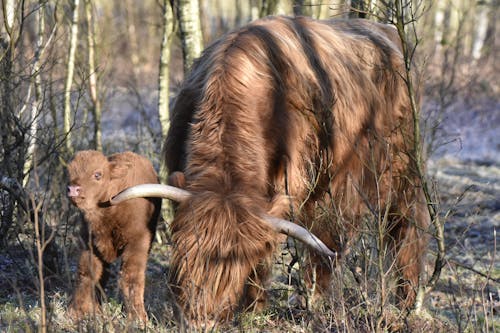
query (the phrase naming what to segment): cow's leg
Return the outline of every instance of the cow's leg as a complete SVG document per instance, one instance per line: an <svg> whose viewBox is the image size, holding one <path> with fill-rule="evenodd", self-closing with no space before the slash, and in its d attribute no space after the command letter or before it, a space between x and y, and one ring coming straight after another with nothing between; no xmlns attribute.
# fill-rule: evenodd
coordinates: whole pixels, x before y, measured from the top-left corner
<svg viewBox="0 0 500 333"><path fill-rule="evenodd" d="M398 302L402 308L407 308L412 306L414 302L419 283L419 278L423 268L423 261L428 240L428 229L430 222L429 214L422 194L419 200L408 203L407 199L404 204L401 204L398 210L394 215L393 224L389 234L389 245L395 260L398 278Z"/></svg>
<svg viewBox="0 0 500 333"><path fill-rule="evenodd" d="M267 301L267 293L266 288L270 274L271 270L270 262L265 262L267 263L262 263L257 266L250 275L246 285L242 306L245 311L253 311L257 312L261 311L265 308Z"/></svg>
<svg viewBox="0 0 500 333"><path fill-rule="evenodd" d="M305 209L302 221L314 221L309 227L312 233L320 238L327 247L339 255L335 258L328 258L314 251L308 251L309 255L304 264L304 279L307 295L302 296L313 298L309 301L313 302L331 294L332 288L332 277L333 271L341 254L341 249L339 235L339 229L332 221L331 217L328 216L321 218L316 217L316 205L312 201ZM326 207L330 207L333 203L328 203L328 198L324 198ZM299 299L303 306L307 305L301 296Z"/></svg>
<svg viewBox="0 0 500 333"><path fill-rule="evenodd" d="M147 322L147 316L144 305L145 273L147 263L148 253L150 248L151 238L148 234L132 243L129 243L122 254L122 262L120 282L120 286L123 293L126 308L130 318L142 320L143 322Z"/></svg>
<svg viewBox="0 0 500 333"><path fill-rule="evenodd" d="M99 304L96 298L95 290L103 274L103 270L105 269L105 265L95 254L88 250L82 252L79 260L78 271L78 278L77 285L70 308L70 314L74 317L79 317L97 310L99 310Z"/></svg>
<svg viewBox="0 0 500 333"><path fill-rule="evenodd" d="M338 258L328 258L313 251L308 251L309 255L305 260L303 273L305 288L302 295L296 294L292 297L294 302L299 304L302 306L307 306L306 299L309 299L309 304L313 304L325 297L329 296L332 291L332 281L335 265L337 264ZM312 232L316 235L321 235L320 237L324 244L337 253L339 253L339 247L338 243L332 235L328 231L315 229L313 227Z"/></svg>
<svg viewBox="0 0 500 333"><path fill-rule="evenodd" d="M330 295L333 270L336 264L336 258L327 258L311 251L310 253L309 260L306 265L305 280L306 286L309 290L313 299L319 296L325 296ZM328 246L332 249L337 250L334 246Z"/></svg>

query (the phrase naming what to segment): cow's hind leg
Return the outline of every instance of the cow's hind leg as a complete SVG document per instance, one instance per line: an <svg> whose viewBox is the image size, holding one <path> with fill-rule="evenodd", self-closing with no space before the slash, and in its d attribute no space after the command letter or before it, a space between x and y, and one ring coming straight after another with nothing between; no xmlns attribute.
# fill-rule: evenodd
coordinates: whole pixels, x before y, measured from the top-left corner
<svg viewBox="0 0 500 333"><path fill-rule="evenodd" d="M79 260L78 271L78 278L77 285L70 308L70 314L74 317L80 317L95 311L99 311L99 304L95 292L99 282L103 276L103 272L105 268L105 264L93 253L89 249L82 252Z"/></svg>
<svg viewBox="0 0 500 333"><path fill-rule="evenodd" d="M419 283L419 279L423 269L423 261L428 241L428 228L430 223L430 219L423 195L421 195L420 200L406 204L400 205L399 209L394 215L392 228L389 232L389 244L395 260L398 278L398 301L401 308L409 308L414 304L415 298Z"/></svg>
<svg viewBox="0 0 500 333"><path fill-rule="evenodd" d="M137 319L147 322L147 316L144 305L145 274L147 263L148 254L150 246L151 237L147 235L133 243L128 244L122 255L122 262L120 282L120 286L123 293L126 308L129 315L132 319Z"/></svg>

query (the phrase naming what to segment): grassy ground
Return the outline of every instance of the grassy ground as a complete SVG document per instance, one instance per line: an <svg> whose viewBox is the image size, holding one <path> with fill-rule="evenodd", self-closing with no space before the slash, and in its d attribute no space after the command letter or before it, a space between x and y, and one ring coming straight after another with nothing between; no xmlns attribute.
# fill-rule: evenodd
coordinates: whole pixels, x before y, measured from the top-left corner
<svg viewBox="0 0 500 333"><path fill-rule="evenodd" d="M447 263L436 287L427 295L423 314L406 317L390 306L386 304L384 318L369 304L376 305L376 296L361 297L362 285L355 281L350 265L357 266L352 257L343 265L337 269L333 296L308 307L289 302L290 297L300 288L297 266L290 267L290 257L286 249L276 258L275 275L269 289L270 298L267 310L262 313L241 315L233 324L218 329L222 331L272 331L309 332L318 331L347 332L374 331L378 324L390 331L441 332L500 332L500 303L499 294L500 262L497 257L496 231L500 223L500 167L496 165L482 165L470 162L466 163L448 158L430 162L429 171L439 183L443 212L449 211L446 227ZM34 258L26 257L27 249L11 248L0 256L0 331L11 332L28 332L38 330L40 321L40 300L36 273L33 269ZM68 248L67 270L47 280L46 300L49 331L60 332L86 331L99 332L117 332L141 330L137 324L128 322L124 316L117 286L112 279L107 289L108 298L103 305L103 313L95 318L76 324L68 319L66 311L71 291L71 282L75 269L74 248ZM150 320L145 329L149 331L164 332L177 331L165 283L168 266L169 243L165 237L160 237L153 247L147 273L146 304ZM429 270L434 257L429 254Z"/></svg>
<svg viewBox="0 0 500 333"><path fill-rule="evenodd" d="M435 173L440 185L443 209L451 211L445 227L448 262L444 270L440 281L428 299L428 310L447 318L455 325L458 331L489 331L496 331L500 331L500 261L498 255L498 238L497 233L500 229L500 169L498 165L481 165L474 163L461 163L456 160L443 159L431 165L431 171Z"/></svg>

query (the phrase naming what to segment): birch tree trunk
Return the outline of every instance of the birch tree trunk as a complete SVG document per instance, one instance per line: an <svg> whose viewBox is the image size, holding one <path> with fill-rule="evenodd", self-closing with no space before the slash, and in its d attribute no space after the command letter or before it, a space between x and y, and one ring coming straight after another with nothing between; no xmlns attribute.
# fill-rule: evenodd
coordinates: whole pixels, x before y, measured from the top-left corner
<svg viewBox="0 0 500 333"><path fill-rule="evenodd" d="M33 165L33 160L35 151L38 126L38 117L41 107L43 94L41 85L40 64L43 48L45 29L45 12L44 8L45 4L43 0L39 0L39 8L37 12L38 30L35 53L31 73L32 86L34 87L35 97L30 107L29 121L28 128L27 148L23 171L23 188L27 185L29 178L29 172Z"/></svg>
<svg viewBox="0 0 500 333"><path fill-rule="evenodd" d="M250 9L251 15L250 13L251 19L251 21L255 20L259 18L259 1L257 0L250 0Z"/></svg>
<svg viewBox="0 0 500 333"><path fill-rule="evenodd" d="M477 60L481 58L483 47L487 33L489 17L488 12L488 8L486 4L479 4L477 9L476 16L476 27L473 35L472 48L472 55L473 59L477 61Z"/></svg>
<svg viewBox="0 0 500 333"><path fill-rule="evenodd" d="M85 0L85 11L88 30L87 34L88 54L89 85L89 90L92 107L92 112L94 120L94 136L93 141L95 150L102 151L102 142L101 119L101 109L100 100L98 94L98 83L95 62L95 30L94 21L92 18L92 4L91 0Z"/></svg>
<svg viewBox="0 0 500 333"><path fill-rule="evenodd" d="M261 7L259 15L260 17L264 17L270 15L276 14L277 9L279 4L279 0L262 0Z"/></svg>
<svg viewBox="0 0 500 333"><path fill-rule="evenodd" d="M498 52L498 37L496 38L494 37L499 35L496 34L497 30L497 16L500 6L500 0L491 0L489 4L488 22L488 26L486 32L483 45L482 53L482 57L488 57L492 56L491 58L497 57Z"/></svg>
<svg viewBox="0 0 500 333"><path fill-rule="evenodd" d="M0 31L0 132L2 143L0 153L0 214L1 218L0 225L0 234L5 235L12 224L12 219L15 205L15 199L10 191L9 193L10 185L18 179L16 171L16 157L19 145L22 141L22 134L16 126L16 121L14 112L14 104L12 96L13 84L13 68L14 52L13 48L14 42L14 30L16 3L14 0L5 0L2 2L3 10L3 20L2 31Z"/></svg>
<svg viewBox="0 0 500 333"><path fill-rule="evenodd" d="M134 0L125 0L125 7L124 11L127 30L128 41L129 45L128 49L130 54L130 60L132 64L133 81L135 85L138 83L139 76L140 58L138 54L139 50L139 44L137 34L136 24L134 18L134 14L133 9L137 7L139 4L134 5Z"/></svg>
<svg viewBox="0 0 500 333"><path fill-rule="evenodd" d="M294 0L293 3L292 8L293 6L293 12L295 16L309 16L313 17L313 12L314 0Z"/></svg>
<svg viewBox="0 0 500 333"><path fill-rule="evenodd" d="M179 26L181 35L184 65L184 73L187 73L190 69L195 59L200 56L203 48L203 39L201 29L200 13L198 0L178 0L178 8L177 13L179 21Z"/></svg>
<svg viewBox="0 0 500 333"><path fill-rule="evenodd" d="M366 13L367 11L365 7L365 1L363 0L351 0L349 15L349 17L354 18L364 18L366 17Z"/></svg>
<svg viewBox="0 0 500 333"><path fill-rule="evenodd" d="M1 109L0 133L2 140L1 153L2 170L1 168L2 177L13 177L11 162L11 157L13 148L18 138L12 135L15 128L14 115L14 107L12 97L12 88L13 62L14 56L13 52L14 26L16 4L14 0L6 0L2 2L3 18L2 30L0 36L0 111Z"/></svg>
<svg viewBox="0 0 500 333"><path fill-rule="evenodd" d="M433 55L438 56L442 51L442 47L448 43L449 43L449 36L450 8L449 10L450 4L448 0L441 0L436 3L436 8L434 18L434 24L435 28L434 33L434 40L436 51Z"/></svg>
<svg viewBox="0 0 500 333"><path fill-rule="evenodd" d="M72 18L70 28L70 42L67 61L67 73L64 94L63 130L66 136L65 145L67 153L71 155L73 152L73 148L71 140L71 91L74 73L75 61L75 55L78 39L77 41L78 33L78 22L79 0L72 0Z"/></svg>
<svg viewBox="0 0 500 333"><path fill-rule="evenodd" d="M175 29L173 9L169 0L163 0L163 34L160 55L158 102L158 110L162 134L162 139L166 138L169 127L169 66L171 55L171 43L175 33Z"/></svg>

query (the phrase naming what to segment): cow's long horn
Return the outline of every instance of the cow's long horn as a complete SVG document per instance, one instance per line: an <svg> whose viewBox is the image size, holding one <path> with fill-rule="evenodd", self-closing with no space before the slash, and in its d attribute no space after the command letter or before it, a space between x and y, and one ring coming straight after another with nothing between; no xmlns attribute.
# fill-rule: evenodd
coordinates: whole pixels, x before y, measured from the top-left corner
<svg viewBox="0 0 500 333"><path fill-rule="evenodd" d="M126 189L110 199L110 205L116 205L124 201L135 198L148 197L158 197L167 198L178 202L182 202L186 200L191 196L190 192L176 187L167 185L159 184L141 184Z"/></svg>
<svg viewBox="0 0 500 333"><path fill-rule="evenodd" d="M158 197L167 198L179 202L183 202L193 195L188 191L172 186L160 184L141 184L126 189L110 199L110 205L116 205L124 201L135 198L148 197ZM274 217L268 215L264 215L263 218L272 226L275 231L286 234L304 243L319 253L332 258L336 257L336 253L332 251L318 238L308 230L290 221Z"/></svg>
<svg viewBox="0 0 500 333"><path fill-rule="evenodd" d="M290 221L282 219L267 215L263 218L278 232L286 234L302 242L307 245L311 248L319 253L331 258L335 258L337 254L331 250L317 237L307 229L296 224Z"/></svg>

